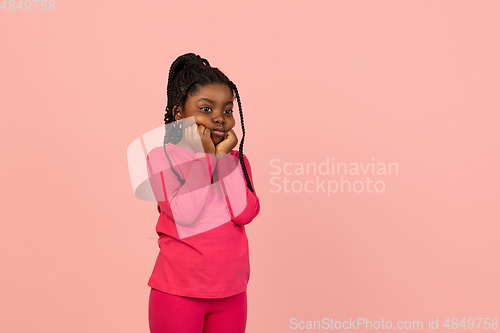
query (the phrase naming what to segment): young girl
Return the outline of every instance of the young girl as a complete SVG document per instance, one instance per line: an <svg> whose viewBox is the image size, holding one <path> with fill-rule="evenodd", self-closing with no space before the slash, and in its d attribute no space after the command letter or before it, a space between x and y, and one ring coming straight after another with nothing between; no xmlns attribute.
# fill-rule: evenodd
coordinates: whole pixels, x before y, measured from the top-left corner
<svg viewBox="0 0 500 333"><path fill-rule="evenodd" d="M156 227L160 251L148 284L151 288L149 302L149 324L151 333L234 333L245 332L247 317L247 300L246 291L250 273L248 240L245 231L245 225L251 222L260 211L260 204L254 188L250 164L243 152L243 145L245 133L240 98L236 86L217 68L211 67L208 61L191 52L179 57L172 63L168 78L165 122L166 132L163 146L152 149L147 156L148 172L160 215ZM233 111L234 95L237 99L243 134L238 151L233 150L238 141L233 129L235 122Z"/></svg>

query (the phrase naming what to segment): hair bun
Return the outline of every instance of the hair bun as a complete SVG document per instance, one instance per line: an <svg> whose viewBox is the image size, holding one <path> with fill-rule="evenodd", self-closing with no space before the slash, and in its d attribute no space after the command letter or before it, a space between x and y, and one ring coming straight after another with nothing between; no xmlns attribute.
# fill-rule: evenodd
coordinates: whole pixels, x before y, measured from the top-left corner
<svg viewBox="0 0 500 333"><path fill-rule="evenodd" d="M198 55L192 54L194 57L190 59L186 62L186 66L190 65L191 64L198 64L203 66L204 65L210 66L210 65L207 59L202 58Z"/></svg>

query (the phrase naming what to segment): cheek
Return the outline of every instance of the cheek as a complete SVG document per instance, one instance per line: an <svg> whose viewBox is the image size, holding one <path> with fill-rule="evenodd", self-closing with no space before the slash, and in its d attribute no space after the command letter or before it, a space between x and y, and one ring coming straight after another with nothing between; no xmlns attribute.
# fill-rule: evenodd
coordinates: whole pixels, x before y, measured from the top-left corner
<svg viewBox="0 0 500 333"><path fill-rule="evenodd" d="M194 119L195 119L195 121L198 125L202 124L202 125L206 123L206 118L205 116L200 114L201 115L196 115Z"/></svg>
<svg viewBox="0 0 500 333"><path fill-rule="evenodd" d="M235 125L235 120L232 116L232 118L227 119L226 123L227 125L226 127L229 129L234 127Z"/></svg>

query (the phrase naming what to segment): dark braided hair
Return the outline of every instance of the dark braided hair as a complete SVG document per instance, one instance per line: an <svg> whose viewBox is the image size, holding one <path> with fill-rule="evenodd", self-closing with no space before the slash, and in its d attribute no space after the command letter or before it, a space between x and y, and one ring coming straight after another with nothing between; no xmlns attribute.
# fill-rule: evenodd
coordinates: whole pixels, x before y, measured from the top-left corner
<svg viewBox="0 0 500 333"><path fill-rule="evenodd" d="M236 95L239 109L242 131L243 133L239 147L239 158L246 180L246 184L250 191L254 193L247 171L243 156L243 148L245 132L241 103L239 94L236 85L221 71L217 68L211 67L208 61L193 53L188 53L178 57L172 64L170 68L167 86L167 103L166 112L164 117L165 125L164 150L170 164L172 170L183 185L185 182L174 169L166 151L165 145L170 142L177 144L182 138L182 131L178 122L168 126L166 125L175 121L173 110L177 110L179 106L184 109L187 98L196 94L199 88L211 84L223 84L229 87L232 93Z"/></svg>

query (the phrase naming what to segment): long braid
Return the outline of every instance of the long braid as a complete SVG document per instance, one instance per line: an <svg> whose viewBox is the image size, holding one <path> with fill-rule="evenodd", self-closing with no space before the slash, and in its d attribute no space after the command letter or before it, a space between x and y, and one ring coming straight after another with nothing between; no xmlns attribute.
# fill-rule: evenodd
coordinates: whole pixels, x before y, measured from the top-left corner
<svg viewBox="0 0 500 333"><path fill-rule="evenodd" d="M181 183L183 186L186 180L181 178L179 174L177 173L173 167L170 159L168 156L166 149L166 145L168 141L167 135L165 135L163 145L165 154L168 160L171 167L171 170L174 172L178 179ZM182 99L186 94L190 87L196 81L192 81L185 87L183 92L181 93L179 101L175 107L176 110L179 106L180 102ZM165 115L165 120L167 117L167 115ZM182 88L178 90L182 91ZM182 134L181 130L179 131ZM166 125L164 126L167 126L167 122Z"/></svg>
<svg viewBox="0 0 500 333"><path fill-rule="evenodd" d="M254 191L251 185L251 184L244 161L243 154L243 147L245 135L245 130L244 126L243 115L240 98L236 85L232 82L231 83L233 88L235 92L237 99L239 110L241 122L242 132L243 133L239 148L239 156L241 164L246 180L247 186L253 194Z"/></svg>

